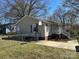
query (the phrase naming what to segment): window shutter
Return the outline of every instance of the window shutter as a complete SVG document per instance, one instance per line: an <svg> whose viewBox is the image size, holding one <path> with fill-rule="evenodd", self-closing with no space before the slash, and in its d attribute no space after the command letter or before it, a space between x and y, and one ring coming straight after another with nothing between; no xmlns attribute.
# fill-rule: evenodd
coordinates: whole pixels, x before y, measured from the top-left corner
<svg viewBox="0 0 79 59"><path fill-rule="evenodd" d="M30 27L32 33L32 24Z"/></svg>
<svg viewBox="0 0 79 59"><path fill-rule="evenodd" d="M38 32L38 24L36 24L36 32Z"/></svg>

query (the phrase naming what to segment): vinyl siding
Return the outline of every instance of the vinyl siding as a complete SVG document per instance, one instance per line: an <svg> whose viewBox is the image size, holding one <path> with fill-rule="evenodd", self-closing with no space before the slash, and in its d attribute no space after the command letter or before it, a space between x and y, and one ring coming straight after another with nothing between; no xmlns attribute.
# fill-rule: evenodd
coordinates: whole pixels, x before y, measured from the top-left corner
<svg viewBox="0 0 79 59"><path fill-rule="evenodd" d="M31 25L34 24L38 24L39 21L36 19L26 17L24 18L23 19L20 23L19 22L16 26L16 32L19 34L33 34L33 32L31 32ZM38 27L38 31L41 37L44 37L44 25ZM17 29L19 26L19 32Z"/></svg>

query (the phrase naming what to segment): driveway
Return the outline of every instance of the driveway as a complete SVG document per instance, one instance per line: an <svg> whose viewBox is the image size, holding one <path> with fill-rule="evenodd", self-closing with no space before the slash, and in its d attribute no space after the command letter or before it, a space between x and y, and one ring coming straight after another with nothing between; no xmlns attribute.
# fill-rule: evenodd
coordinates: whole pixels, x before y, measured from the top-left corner
<svg viewBox="0 0 79 59"><path fill-rule="evenodd" d="M73 50L75 50L75 46L79 46L78 42L76 41L78 40L72 40L67 42L63 42L51 41L40 41L36 42L36 44L48 46L52 47L61 48Z"/></svg>

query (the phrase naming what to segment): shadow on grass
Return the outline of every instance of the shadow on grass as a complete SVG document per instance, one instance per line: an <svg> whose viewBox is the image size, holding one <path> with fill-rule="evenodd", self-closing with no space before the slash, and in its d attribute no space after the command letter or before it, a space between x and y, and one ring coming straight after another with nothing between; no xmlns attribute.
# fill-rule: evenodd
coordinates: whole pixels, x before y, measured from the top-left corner
<svg viewBox="0 0 79 59"><path fill-rule="evenodd" d="M24 38L20 37L3 37L2 40L11 40L16 41L27 42L38 41L38 40L32 37L22 37Z"/></svg>
<svg viewBox="0 0 79 59"><path fill-rule="evenodd" d="M23 37L25 38L17 37L3 37L2 40L10 40L17 41L26 42L30 42L43 40L45 39L39 39L41 38L37 39L33 37ZM63 42L67 42L71 40L72 39L61 39L57 38L53 39L50 38L47 40L52 41Z"/></svg>
<svg viewBox="0 0 79 59"><path fill-rule="evenodd" d="M28 37L16 36L12 36L8 37L9 36L1 38L4 40L12 40L19 41L23 42L21 41L26 42L30 42L35 41L46 40L43 38L36 39L36 37ZM71 40L72 39L69 39L65 37L63 39L63 35L62 38L58 38L60 37L56 35L52 35L52 36L48 38L48 40L53 41L63 42L67 42Z"/></svg>
<svg viewBox="0 0 79 59"><path fill-rule="evenodd" d="M73 39L65 38L54 37L50 38L49 36L48 41L52 41L61 42L67 42L72 40ZM43 38L42 40L44 40Z"/></svg>
<svg viewBox="0 0 79 59"><path fill-rule="evenodd" d="M63 42L67 42L73 40L71 39L65 39L59 38L61 39L57 38L54 38L56 39L48 39L51 41Z"/></svg>

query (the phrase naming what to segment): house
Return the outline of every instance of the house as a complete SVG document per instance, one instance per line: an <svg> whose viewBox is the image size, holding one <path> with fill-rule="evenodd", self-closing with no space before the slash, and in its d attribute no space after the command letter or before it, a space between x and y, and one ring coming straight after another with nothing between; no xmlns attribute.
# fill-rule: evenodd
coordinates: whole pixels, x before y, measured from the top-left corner
<svg viewBox="0 0 79 59"><path fill-rule="evenodd" d="M7 32L7 28L8 30L10 26L11 27L12 24L13 26L13 23L9 23L7 24L0 24L0 34L4 34L4 36Z"/></svg>
<svg viewBox="0 0 79 59"><path fill-rule="evenodd" d="M59 34L57 35L61 34L62 29L61 26L59 26L57 22L50 21L44 20L40 20L34 17L30 16L25 16L15 24L15 26L17 34L26 35L24 36L31 37L36 37L45 38L45 40L49 39L47 38L53 35L54 34Z"/></svg>

